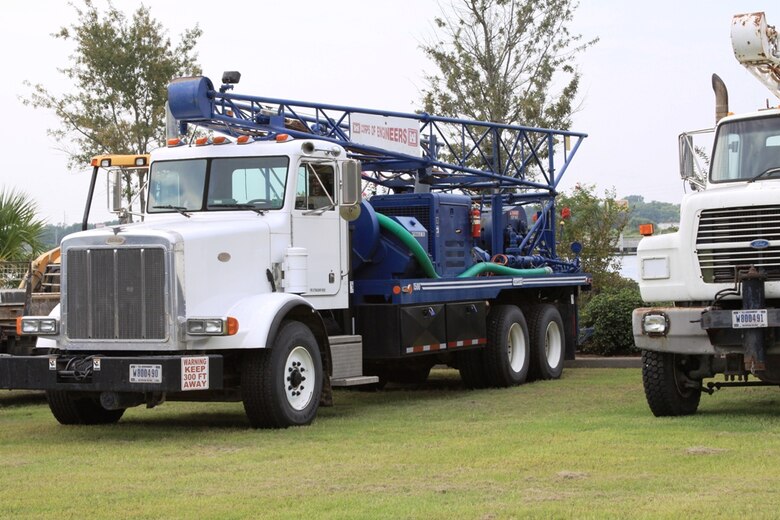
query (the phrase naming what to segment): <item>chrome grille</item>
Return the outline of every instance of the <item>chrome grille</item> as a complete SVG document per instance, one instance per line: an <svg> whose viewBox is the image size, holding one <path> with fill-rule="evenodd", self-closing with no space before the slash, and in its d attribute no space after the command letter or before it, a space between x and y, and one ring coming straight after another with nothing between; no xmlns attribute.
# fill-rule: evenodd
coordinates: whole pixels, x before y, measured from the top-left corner
<svg viewBox="0 0 780 520"><path fill-rule="evenodd" d="M768 280L780 280L780 205L735 208L712 209L702 211L699 222L696 242L698 259L703 279L706 283L731 283L735 281L737 269L746 268L752 265L766 274ZM753 249L749 244L758 238L770 241L770 247L763 249Z"/></svg>
<svg viewBox="0 0 780 520"><path fill-rule="evenodd" d="M165 315L165 251L161 248L133 248L72 249L67 252L67 336L72 339L162 340L166 338Z"/></svg>

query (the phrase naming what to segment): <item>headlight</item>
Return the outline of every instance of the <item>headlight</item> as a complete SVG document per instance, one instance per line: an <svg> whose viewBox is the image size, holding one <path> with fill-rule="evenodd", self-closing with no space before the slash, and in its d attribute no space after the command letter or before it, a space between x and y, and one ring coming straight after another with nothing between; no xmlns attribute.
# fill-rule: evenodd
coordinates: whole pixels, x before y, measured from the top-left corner
<svg viewBox="0 0 780 520"><path fill-rule="evenodd" d="M58 321L56 318L42 317L22 317L17 328L17 333L20 335L54 335L58 334Z"/></svg>
<svg viewBox="0 0 780 520"><path fill-rule="evenodd" d="M642 319L642 327L643 333L649 336L663 336L668 333L669 325L669 320L667 315L662 312L654 312L645 314Z"/></svg>
<svg viewBox="0 0 780 520"><path fill-rule="evenodd" d="M209 336L234 335L238 330L238 323L235 318L230 317L226 318L191 318L186 320L186 328L187 334L198 336L202 335Z"/></svg>

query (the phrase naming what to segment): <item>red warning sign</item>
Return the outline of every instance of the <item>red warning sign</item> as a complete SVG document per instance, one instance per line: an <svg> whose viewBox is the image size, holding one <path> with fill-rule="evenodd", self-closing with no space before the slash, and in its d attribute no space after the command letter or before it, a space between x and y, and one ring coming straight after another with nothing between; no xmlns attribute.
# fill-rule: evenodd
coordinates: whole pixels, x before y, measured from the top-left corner
<svg viewBox="0 0 780 520"><path fill-rule="evenodd" d="M181 391L201 390L205 390L209 388L209 358L205 356L201 357L183 357L181 361Z"/></svg>

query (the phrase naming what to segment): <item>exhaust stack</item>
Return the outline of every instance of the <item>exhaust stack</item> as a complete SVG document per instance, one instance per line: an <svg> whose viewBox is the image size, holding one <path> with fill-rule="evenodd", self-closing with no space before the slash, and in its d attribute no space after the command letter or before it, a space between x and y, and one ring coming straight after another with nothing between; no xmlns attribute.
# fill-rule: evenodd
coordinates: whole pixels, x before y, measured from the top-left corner
<svg viewBox="0 0 780 520"><path fill-rule="evenodd" d="M727 88L724 82L717 74L712 74L712 86L715 94L716 124L729 113L728 100L728 93Z"/></svg>

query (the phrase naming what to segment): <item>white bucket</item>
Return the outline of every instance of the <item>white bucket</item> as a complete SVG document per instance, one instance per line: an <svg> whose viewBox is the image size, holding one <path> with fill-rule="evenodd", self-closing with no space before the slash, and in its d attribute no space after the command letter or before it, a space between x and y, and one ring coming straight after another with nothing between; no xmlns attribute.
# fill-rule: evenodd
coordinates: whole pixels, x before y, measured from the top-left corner
<svg viewBox="0 0 780 520"><path fill-rule="evenodd" d="M288 247L285 254L284 286L287 293L302 294L308 292L308 252L306 248L296 247Z"/></svg>

